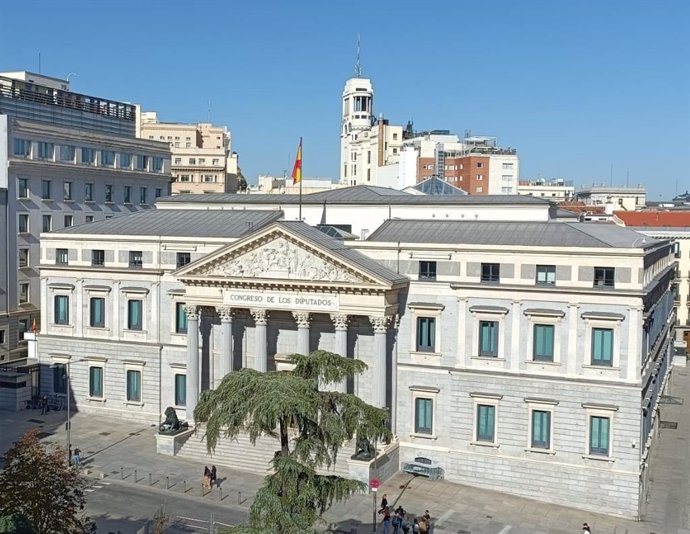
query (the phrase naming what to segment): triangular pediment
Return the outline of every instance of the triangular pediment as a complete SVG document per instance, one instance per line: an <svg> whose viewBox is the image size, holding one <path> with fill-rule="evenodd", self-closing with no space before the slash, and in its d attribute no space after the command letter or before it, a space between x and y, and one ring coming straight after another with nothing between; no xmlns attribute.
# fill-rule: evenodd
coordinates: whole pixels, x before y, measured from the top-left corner
<svg viewBox="0 0 690 534"><path fill-rule="evenodd" d="M326 247L322 247L315 243L308 243L279 226L227 246L177 271L176 275L180 280L199 279L215 280L220 279L251 281L266 281L279 280L287 282L310 282L338 284L381 285L381 281L358 269L357 263L339 257Z"/></svg>

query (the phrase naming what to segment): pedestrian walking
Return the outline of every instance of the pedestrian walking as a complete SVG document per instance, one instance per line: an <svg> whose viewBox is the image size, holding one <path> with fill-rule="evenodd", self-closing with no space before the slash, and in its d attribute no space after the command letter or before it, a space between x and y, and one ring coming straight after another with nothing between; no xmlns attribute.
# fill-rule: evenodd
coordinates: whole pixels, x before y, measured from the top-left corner
<svg viewBox="0 0 690 534"><path fill-rule="evenodd" d="M41 415L45 415L47 412L48 406L48 402L47 397L45 394L40 401L41 411Z"/></svg>
<svg viewBox="0 0 690 534"><path fill-rule="evenodd" d="M80 459L81 461L80 454L81 452L79 448L75 448L73 452L72 459L72 464L78 467L80 466Z"/></svg>
<svg viewBox="0 0 690 534"><path fill-rule="evenodd" d="M423 516L419 519L418 524L419 534L429 534L429 520L427 520L425 516Z"/></svg>
<svg viewBox="0 0 690 534"><path fill-rule="evenodd" d="M212 486L216 484L217 474L217 470L215 465L212 465L210 473L210 486Z"/></svg>
<svg viewBox="0 0 690 534"><path fill-rule="evenodd" d="M381 501L380 507L378 512L379 514L383 514L388 505L387 496L386 494L383 494Z"/></svg>
<svg viewBox="0 0 690 534"><path fill-rule="evenodd" d="M419 521L417 518L414 518L413 522L412 529L413 534L420 534L420 530Z"/></svg>
<svg viewBox="0 0 690 534"><path fill-rule="evenodd" d="M391 515L390 510L388 506L386 506L383 512L383 518L382 522L383 528L383 534L391 534Z"/></svg>
<svg viewBox="0 0 690 534"><path fill-rule="evenodd" d="M583 522L582 533L583 534L591 534L591 529L589 525L585 522L584 524Z"/></svg>
<svg viewBox="0 0 690 534"><path fill-rule="evenodd" d="M202 488L206 489L210 489L210 480L211 472L207 465L206 467L205 465L202 481Z"/></svg>

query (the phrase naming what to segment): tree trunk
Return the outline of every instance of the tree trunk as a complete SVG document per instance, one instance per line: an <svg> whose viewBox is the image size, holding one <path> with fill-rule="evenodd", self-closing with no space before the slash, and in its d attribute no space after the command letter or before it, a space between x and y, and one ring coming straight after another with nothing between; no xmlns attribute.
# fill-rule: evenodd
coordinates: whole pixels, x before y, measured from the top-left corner
<svg viewBox="0 0 690 534"><path fill-rule="evenodd" d="M281 454L284 458L289 456L289 447L288 432L287 423L282 417L279 422L280 439L281 449Z"/></svg>

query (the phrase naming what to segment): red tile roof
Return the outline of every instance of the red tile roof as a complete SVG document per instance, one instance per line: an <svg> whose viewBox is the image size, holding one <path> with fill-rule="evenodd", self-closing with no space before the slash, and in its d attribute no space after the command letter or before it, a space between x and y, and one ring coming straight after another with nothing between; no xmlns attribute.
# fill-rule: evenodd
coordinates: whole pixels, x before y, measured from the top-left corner
<svg viewBox="0 0 690 534"><path fill-rule="evenodd" d="M690 211L637 211L633 212L623 211L615 211L614 215L623 222L626 226L637 227L690 227Z"/></svg>

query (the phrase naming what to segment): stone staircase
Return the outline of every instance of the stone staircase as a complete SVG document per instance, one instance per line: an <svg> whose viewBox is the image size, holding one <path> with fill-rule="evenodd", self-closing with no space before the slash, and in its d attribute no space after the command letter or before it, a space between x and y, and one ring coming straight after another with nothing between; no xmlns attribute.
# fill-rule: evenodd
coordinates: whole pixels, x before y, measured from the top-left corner
<svg viewBox="0 0 690 534"><path fill-rule="evenodd" d="M276 451L280 450L280 445L278 439L268 436L261 436L253 446L247 434L239 434L234 439L219 438L213 455L208 453L204 436L204 427L200 426L197 432L191 434L177 452L177 456L191 460L259 474L263 476L271 472L271 463ZM335 475L350 478L348 461L351 453L354 449L354 440L344 445L339 454L337 463L328 469L318 469L319 474Z"/></svg>

